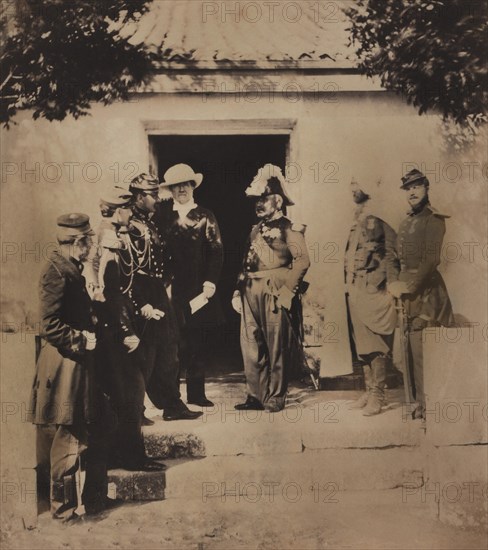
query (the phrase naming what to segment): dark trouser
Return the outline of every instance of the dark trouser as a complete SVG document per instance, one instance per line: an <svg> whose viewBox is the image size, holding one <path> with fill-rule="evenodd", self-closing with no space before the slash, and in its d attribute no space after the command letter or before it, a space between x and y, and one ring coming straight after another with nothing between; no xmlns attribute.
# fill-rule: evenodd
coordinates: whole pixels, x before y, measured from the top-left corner
<svg viewBox="0 0 488 550"><path fill-rule="evenodd" d="M187 396L188 400L197 400L205 397L205 360L204 355L206 351L206 336L205 327L200 324L191 324L191 323L182 328L180 336L179 353L180 369L185 373L187 386Z"/></svg>
<svg viewBox="0 0 488 550"><path fill-rule="evenodd" d="M293 359L297 357L296 342L293 336L289 314L282 308L276 307L274 296L270 293L267 279L256 279L246 281L246 285L243 291L243 304L241 320L241 344L248 394L258 400L264 405L276 406L280 408L284 407L287 390L289 373Z"/></svg>
<svg viewBox="0 0 488 550"><path fill-rule="evenodd" d="M138 361L145 381L146 391L152 403L159 409L168 409L177 410L185 407L180 398L179 384L178 335L175 317L166 315L163 319L145 321L145 328L141 331L142 335L140 347L138 351Z"/></svg>
<svg viewBox="0 0 488 550"><path fill-rule="evenodd" d="M103 379L103 387L105 392L110 398L110 403L117 417L117 426L112 440L111 459L114 465L125 466L141 464L145 457L145 450L141 426L144 407L145 382L138 356L138 349L129 354L123 345L115 341L113 334L108 334L104 342L102 363L104 368Z"/></svg>
<svg viewBox="0 0 488 550"><path fill-rule="evenodd" d="M409 354L409 365L412 383L412 396L424 411L425 407L424 377L423 360L423 329L429 325L428 321L417 317L413 319L410 325L408 334Z"/></svg>
<svg viewBox="0 0 488 550"><path fill-rule="evenodd" d="M66 520L72 517L78 505L76 482L76 475L80 466L80 454L84 451L83 455L86 474L82 495L83 504L95 504L106 499L107 493L107 459L111 428L109 413L105 411L105 417L96 423L90 424L56 425L40 425L37 429L37 445L40 465L49 466L50 472L50 490L51 512L54 518Z"/></svg>

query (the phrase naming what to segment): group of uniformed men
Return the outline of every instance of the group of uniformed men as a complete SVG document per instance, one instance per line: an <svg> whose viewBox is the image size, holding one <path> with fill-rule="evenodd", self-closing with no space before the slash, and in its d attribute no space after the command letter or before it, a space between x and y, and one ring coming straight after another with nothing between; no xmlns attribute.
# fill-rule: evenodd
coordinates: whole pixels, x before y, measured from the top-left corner
<svg viewBox="0 0 488 550"><path fill-rule="evenodd" d="M66 214L57 219L58 250L52 253L42 275L40 287L43 342L33 387L33 422L37 424L40 461L50 472L51 515L62 520L77 519L76 474L83 449L86 475L82 498L87 515L96 515L117 504L107 497L107 464L131 470L162 471L166 466L146 456L141 427L154 422L144 416L144 394L163 412L163 420L197 419L203 412L190 410L181 398L179 388L180 368L186 371L187 403L206 408L214 405L205 395L205 367L202 358L207 323L222 323L223 317L216 290L223 261L223 246L215 214L195 203L193 193L204 177L185 164L178 164L167 170L162 183L148 173L137 176L126 190L116 186L101 197L102 222L97 235L98 245L93 263L98 285L94 296L89 296L83 270L92 248L94 233L85 214ZM346 252L346 295L356 353L363 363L366 392L354 406L370 415L379 413L384 405L385 369L396 319L391 296L402 297L411 323L411 350L415 383L413 390L422 417L424 407L421 330L429 323L449 324L452 314L445 287L436 268L439 258L429 247L419 246L417 256L406 250L404 244L442 242L445 218L432 209L428 200L428 179L415 170L404 177L402 187L408 191L411 213L402 225L396 243L394 231L382 220L367 211L368 195L359 182L351 183L357 211ZM258 223L251 230L231 306L241 315L241 348L246 378L247 399L235 409L278 411L284 409L289 376L294 365L301 360L301 297L305 284L302 279L310 266L303 225L295 224L284 213L292 203L281 169L269 164L260 169L245 194L254 199ZM173 200L159 201L160 187L169 189Z"/></svg>

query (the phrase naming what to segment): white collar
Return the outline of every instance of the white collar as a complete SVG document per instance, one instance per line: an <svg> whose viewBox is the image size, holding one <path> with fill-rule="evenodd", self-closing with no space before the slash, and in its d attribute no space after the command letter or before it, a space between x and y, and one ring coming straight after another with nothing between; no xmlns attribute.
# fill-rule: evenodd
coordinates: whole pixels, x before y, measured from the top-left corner
<svg viewBox="0 0 488 550"><path fill-rule="evenodd" d="M176 211L182 217L186 217L191 210L197 207L197 205L193 199L186 203L182 204L176 201L173 202L173 211Z"/></svg>

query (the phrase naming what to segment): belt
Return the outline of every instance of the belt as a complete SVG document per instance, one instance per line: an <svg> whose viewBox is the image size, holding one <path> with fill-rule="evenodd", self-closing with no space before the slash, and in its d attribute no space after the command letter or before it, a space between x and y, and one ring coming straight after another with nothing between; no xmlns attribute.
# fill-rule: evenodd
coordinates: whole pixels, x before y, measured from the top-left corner
<svg viewBox="0 0 488 550"><path fill-rule="evenodd" d="M402 267L401 270L402 273L409 273L414 274L418 272L418 269L407 269Z"/></svg>
<svg viewBox="0 0 488 550"><path fill-rule="evenodd" d="M259 279L268 277L277 274L275 273L279 270L283 271L284 270L289 271L289 268L287 267L282 266L282 267L271 269L259 271L251 272L244 272L244 276L249 279Z"/></svg>
<svg viewBox="0 0 488 550"><path fill-rule="evenodd" d="M159 279L163 277L163 274L159 273L154 274L148 273L140 269L135 272L139 275L141 275L153 278L157 278Z"/></svg>

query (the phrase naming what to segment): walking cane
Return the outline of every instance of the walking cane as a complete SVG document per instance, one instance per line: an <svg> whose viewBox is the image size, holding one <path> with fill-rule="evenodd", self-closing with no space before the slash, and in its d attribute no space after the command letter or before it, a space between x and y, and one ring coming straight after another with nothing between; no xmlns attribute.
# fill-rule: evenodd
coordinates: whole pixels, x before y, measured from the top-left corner
<svg viewBox="0 0 488 550"><path fill-rule="evenodd" d="M404 377L404 381L405 403L410 407L412 403L412 383L410 373L409 350L409 346L408 323L404 305L401 298L396 298L396 309L398 313L399 324L401 344L401 357Z"/></svg>

